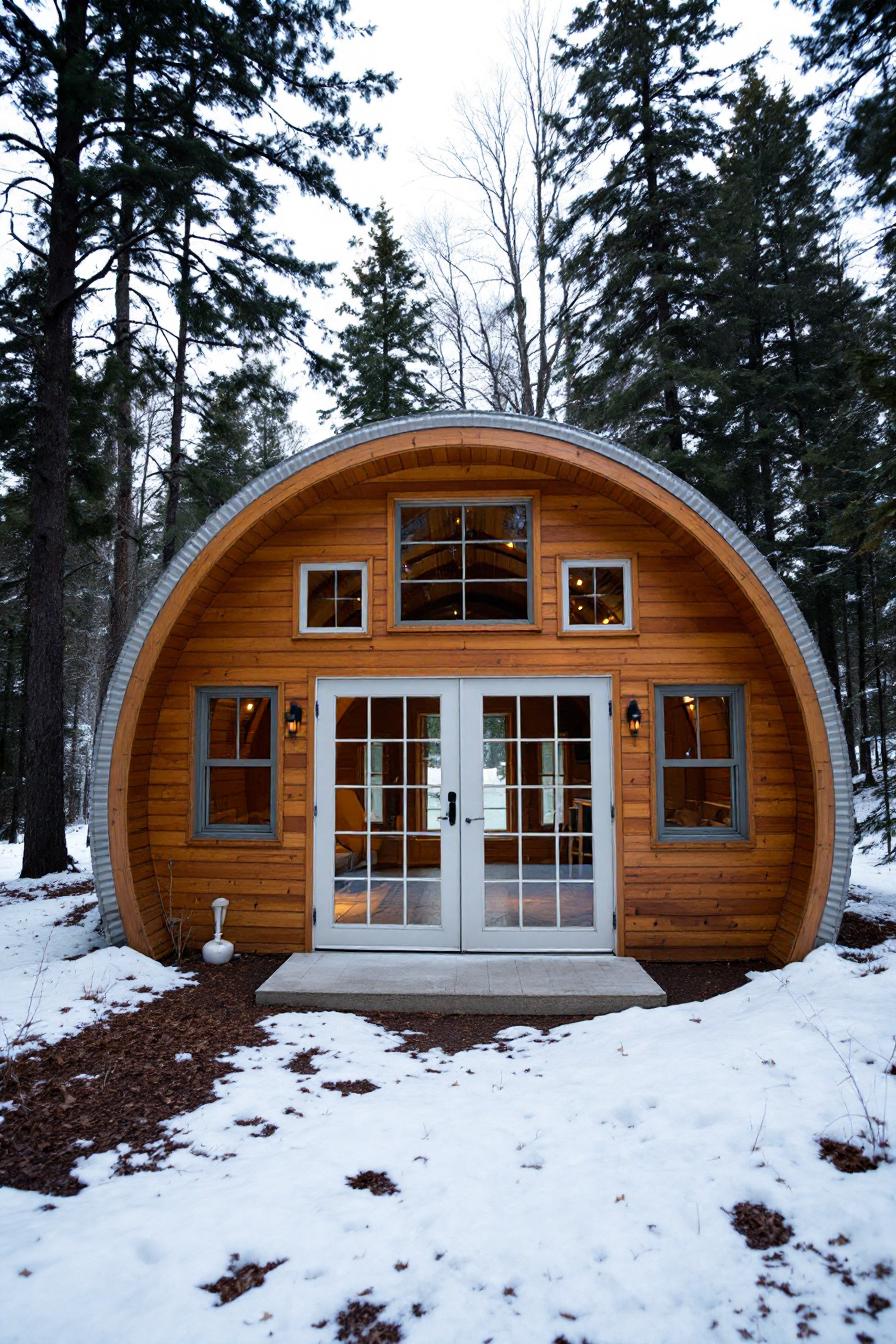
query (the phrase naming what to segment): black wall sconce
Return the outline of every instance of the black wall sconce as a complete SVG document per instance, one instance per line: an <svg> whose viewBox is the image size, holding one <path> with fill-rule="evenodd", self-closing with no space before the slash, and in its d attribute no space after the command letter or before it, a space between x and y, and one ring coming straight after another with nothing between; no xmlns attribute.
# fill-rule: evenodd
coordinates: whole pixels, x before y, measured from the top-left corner
<svg viewBox="0 0 896 1344"><path fill-rule="evenodd" d="M285 716L286 729L289 737L297 737L302 720L302 709L296 702L292 702Z"/></svg>
<svg viewBox="0 0 896 1344"><path fill-rule="evenodd" d="M639 734L642 720L642 712L637 700L633 698L629 703L626 710L626 719L631 736L637 738Z"/></svg>

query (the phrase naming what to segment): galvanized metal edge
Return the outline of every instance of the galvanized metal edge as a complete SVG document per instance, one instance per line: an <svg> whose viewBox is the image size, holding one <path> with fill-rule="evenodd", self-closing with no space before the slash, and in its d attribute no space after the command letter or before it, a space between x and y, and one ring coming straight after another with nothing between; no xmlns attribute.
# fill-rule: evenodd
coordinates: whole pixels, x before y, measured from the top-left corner
<svg viewBox="0 0 896 1344"><path fill-rule="evenodd" d="M706 521L729 543L762 583L780 611L800 651L816 693L827 733L833 770L835 813L834 857L830 886L817 940L819 944L836 938L848 888L853 846L852 778L844 733L833 690L817 645L793 596L763 556L734 523L699 492L661 466L611 440L558 423L514 415L471 412L440 412L376 423L329 438L271 468L218 509L187 542L160 577L128 633L108 687L94 742L91 796L90 834L95 879L105 934L109 942L121 944L126 940L117 901L109 845L109 785L112 751L121 707L139 652L153 624L180 579L216 534L253 501L314 463L361 444L404 433L437 428L508 429L554 439L620 463L668 491Z"/></svg>

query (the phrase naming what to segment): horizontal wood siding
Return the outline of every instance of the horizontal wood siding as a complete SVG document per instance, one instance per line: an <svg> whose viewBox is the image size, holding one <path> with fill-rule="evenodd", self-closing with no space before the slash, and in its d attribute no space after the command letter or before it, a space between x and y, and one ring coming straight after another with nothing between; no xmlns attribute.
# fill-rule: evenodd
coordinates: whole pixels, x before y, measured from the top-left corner
<svg viewBox="0 0 896 1344"><path fill-rule="evenodd" d="M462 675L613 675L618 689L615 720L619 816L618 883L621 952L643 957L684 959L765 956L786 902L798 899L793 877L795 835L801 865L811 838L812 782L793 766L805 750L800 717L781 659L730 578L671 520L611 482L598 488L595 477L572 464L496 448L484 463L470 450L441 450L436 446L402 454L402 468L379 476L369 463L319 483L306 495L282 502L194 595L176 656L153 677L135 741L129 795L135 887L153 948L164 935L158 892L167 893L170 872L174 909L190 922L194 943L211 936L210 900L220 894L229 898L228 931L241 950L288 951L310 946L307 912L313 707L308 700L315 676L420 675L445 669ZM387 494L400 490L451 491L461 484L473 495L481 489L538 489L541 501L541 631L466 630L388 633ZM687 681L748 684L750 842L682 846L656 843L652 776L652 685ZM283 834L276 840L239 843L191 839L192 703L196 685L278 685L285 706L295 699L305 711L300 737L284 743L279 793ZM639 633L559 637L558 559L602 555L636 559ZM293 637L293 572L296 561L372 559L368 637ZM621 712L633 696L645 714L640 740L630 739Z"/></svg>

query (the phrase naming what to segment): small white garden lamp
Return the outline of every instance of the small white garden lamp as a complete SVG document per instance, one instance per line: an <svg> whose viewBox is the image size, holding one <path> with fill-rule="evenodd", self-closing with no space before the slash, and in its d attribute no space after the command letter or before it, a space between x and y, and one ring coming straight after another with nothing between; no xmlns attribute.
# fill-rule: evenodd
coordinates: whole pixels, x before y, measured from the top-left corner
<svg viewBox="0 0 896 1344"><path fill-rule="evenodd" d="M211 904L214 916L214 937L203 945L202 952L203 959L207 964L220 965L228 963L234 955L234 947L233 943L222 938L222 930L229 902L226 898L220 897L214 899Z"/></svg>

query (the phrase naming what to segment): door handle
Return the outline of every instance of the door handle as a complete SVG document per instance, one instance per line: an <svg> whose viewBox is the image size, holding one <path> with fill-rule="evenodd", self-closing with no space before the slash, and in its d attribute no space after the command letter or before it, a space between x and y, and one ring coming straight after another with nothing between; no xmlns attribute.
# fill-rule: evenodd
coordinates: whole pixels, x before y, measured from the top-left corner
<svg viewBox="0 0 896 1344"><path fill-rule="evenodd" d="M479 817L465 817L465 823L468 824L475 821L484 821L484 815Z"/></svg>
<svg viewBox="0 0 896 1344"><path fill-rule="evenodd" d="M448 813L440 817L440 820L447 820L452 827L456 824L457 814L457 795L455 791L449 791L448 796Z"/></svg>

